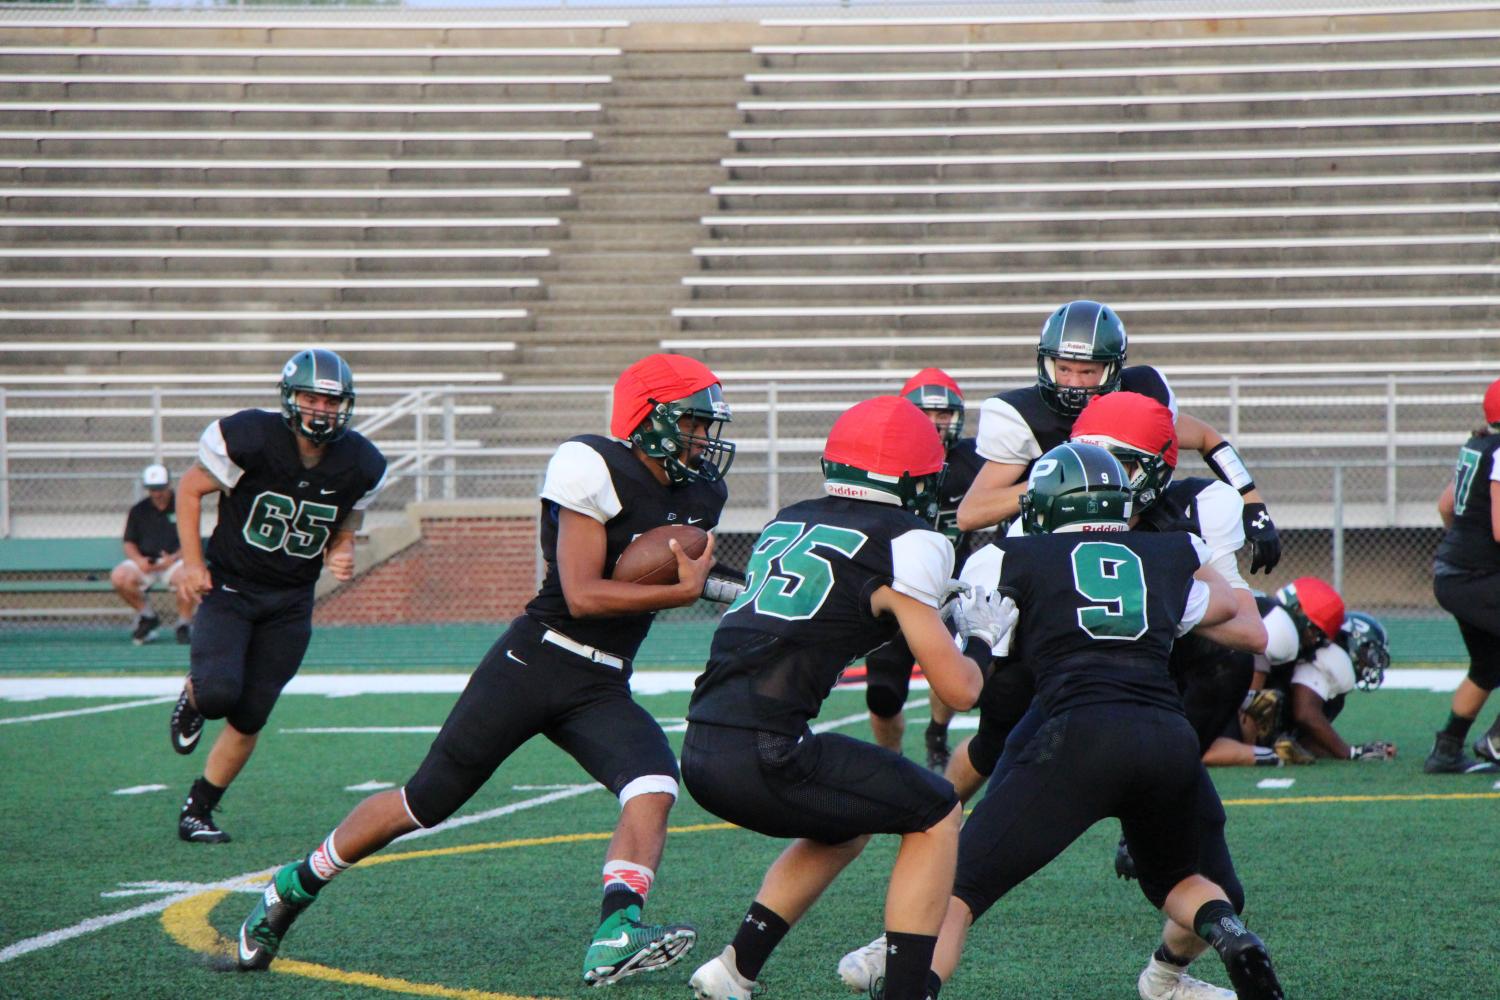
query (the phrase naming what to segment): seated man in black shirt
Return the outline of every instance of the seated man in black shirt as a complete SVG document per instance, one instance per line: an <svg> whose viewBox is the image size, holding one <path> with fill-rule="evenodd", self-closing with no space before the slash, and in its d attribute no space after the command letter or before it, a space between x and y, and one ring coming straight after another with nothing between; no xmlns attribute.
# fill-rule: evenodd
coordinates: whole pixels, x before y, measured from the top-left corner
<svg viewBox="0 0 1500 1000"><path fill-rule="evenodd" d="M171 587L173 577L181 565L175 510L175 498L168 471L162 464L151 464L144 469L141 481L148 495L132 506L128 513L122 541L125 558L111 571L110 580L118 596L137 613L131 640L139 646L151 640L162 623L146 599L146 591L153 586ZM198 602L190 596L178 593L176 597L178 617L176 628L177 642L185 644L189 641L190 621Z"/></svg>

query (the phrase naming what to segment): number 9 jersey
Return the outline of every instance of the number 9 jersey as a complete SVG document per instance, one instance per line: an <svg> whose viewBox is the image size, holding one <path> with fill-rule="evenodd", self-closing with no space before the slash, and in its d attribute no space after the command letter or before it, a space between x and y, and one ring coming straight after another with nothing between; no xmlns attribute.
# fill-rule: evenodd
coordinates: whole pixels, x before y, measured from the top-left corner
<svg viewBox="0 0 1500 1000"><path fill-rule="evenodd" d="M387 468L384 456L369 440L351 429L326 445L317 466L304 468L294 436L279 414L249 408L211 423L200 437L197 462L226 490L219 503L218 517L205 557L215 576L265 589L294 589L315 584L322 567L324 549L340 524L351 512L368 508L385 484Z"/></svg>
<svg viewBox="0 0 1500 1000"><path fill-rule="evenodd" d="M952 570L955 552L946 538L912 513L879 503L831 496L801 502L782 509L754 543L746 572L746 589L724 614L714 636L706 672L697 682L688 714L689 721L798 736L819 709L846 665L890 640L900 630L894 616L875 616L869 597L885 585L936 608Z"/></svg>
<svg viewBox="0 0 1500 1000"><path fill-rule="evenodd" d="M1181 699L1167 669L1172 643L1201 619L1207 607L1207 587L1195 585L1194 574L1213 555L1200 538L1187 532L1153 533L1123 531L1104 533L1069 532L998 539L971 555L961 575L962 581L1011 594L1021 612L1010 654L1031 666L1036 678L1036 695L1048 715L1084 705L1125 702L1182 710Z"/></svg>

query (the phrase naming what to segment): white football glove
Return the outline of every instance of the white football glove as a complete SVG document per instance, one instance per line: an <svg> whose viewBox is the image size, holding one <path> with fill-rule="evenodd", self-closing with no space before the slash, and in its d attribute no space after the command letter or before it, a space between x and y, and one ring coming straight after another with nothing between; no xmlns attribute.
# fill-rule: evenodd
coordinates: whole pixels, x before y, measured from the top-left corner
<svg viewBox="0 0 1500 1000"><path fill-rule="evenodd" d="M744 583L731 578L711 573L706 579L701 598L712 602L728 604L733 603L746 589Z"/></svg>
<svg viewBox="0 0 1500 1000"><path fill-rule="evenodd" d="M975 638L985 643L991 650L993 655L1002 656L1008 654L1012 632L1019 616L1017 606L1011 598L976 586L952 603L951 620L959 636L964 640Z"/></svg>

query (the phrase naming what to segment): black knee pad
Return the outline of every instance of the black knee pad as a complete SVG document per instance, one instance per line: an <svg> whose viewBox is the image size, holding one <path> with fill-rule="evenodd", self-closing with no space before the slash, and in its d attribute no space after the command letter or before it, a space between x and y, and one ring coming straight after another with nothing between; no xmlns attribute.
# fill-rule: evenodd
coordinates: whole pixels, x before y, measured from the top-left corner
<svg viewBox="0 0 1500 1000"><path fill-rule="evenodd" d="M907 694L905 690L898 691L894 687L871 678L867 683L866 694L866 703L870 712L881 718L887 719L892 718L902 711Z"/></svg>
<svg viewBox="0 0 1500 1000"><path fill-rule="evenodd" d="M242 686L235 677L214 677L193 677L193 700L198 712L207 719L216 720L225 718L233 712L241 696Z"/></svg>
<svg viewBox="0 0 1500 1000"><path fill-rule="evenodd" d="M1471 659L1470 665L1467 675L1468 679L1478 687L1487 692L1492 691L1500 684L1500 656L1486 657L1483 661L1476 659Z"/></svg>

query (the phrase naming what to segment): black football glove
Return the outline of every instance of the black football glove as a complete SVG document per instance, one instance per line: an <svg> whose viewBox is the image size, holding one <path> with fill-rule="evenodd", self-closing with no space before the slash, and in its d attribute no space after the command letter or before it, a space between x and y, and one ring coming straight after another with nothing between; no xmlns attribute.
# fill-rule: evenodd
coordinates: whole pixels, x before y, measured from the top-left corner
<svg viewBox="0 0 1500 1000"><path fill-rule="evenodd" d="M1281 558L1281 545L1278 532L1264 503L1248 503L1243 506L1242 517L1246 539L1251 547L1251 575L1262 569L1269 575Z"/></svg>

